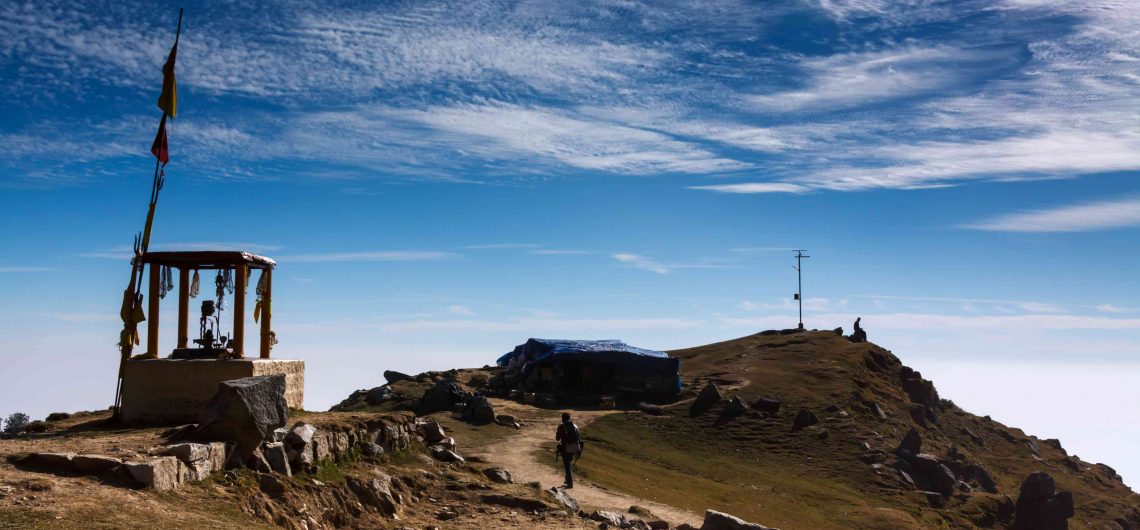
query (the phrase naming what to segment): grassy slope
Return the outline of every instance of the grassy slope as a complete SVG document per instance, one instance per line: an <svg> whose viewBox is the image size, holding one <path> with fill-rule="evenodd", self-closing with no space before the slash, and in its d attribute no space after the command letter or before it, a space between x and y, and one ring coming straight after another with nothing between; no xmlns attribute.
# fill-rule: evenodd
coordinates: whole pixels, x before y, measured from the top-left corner
<svg viewBox="0 0 1140 530"><path fill-rule="evenodd" d="M719 508L768 525L789 528L855 528L972 527L970 515L983 505L997 503L996 498L982 494L952 498L945 509L932 509L921 494L901 488L890 468L879 476L858 459L863 442L889 453L913 423L906 412L909 401L898 383L898 371L874 372L864 364L873 344L854 344L827 331L807 334L754 336L676 352L691 394L708 382L738 388L725 394L738 394L750 401L763 394L785 400L780 417L764 418L751 414L718 424L718 409L692 419L688 415L688 402L679 403L660 418L634 413L605 417L585 429L589 452L580 463L581 472L597 482L651 499L697 510ZM1038 440L1039 459L1029 452L1023 432L965 412L948 403L938 425L918 428L924 439L924 451L943 457L951 446L988 469L1004 494L1016 497L1020 482L1032 471L1045 470L1055 478L1060 489L1074 492L1078 515L1071 520L1071 528L1113 528L1111 521L1140 506L1140 497L1092 466L1076 472L1063 465L1064 452ZM800 407L812 410L822 419L820 425L791 434L791 418ZM864 399L876 400L890 417L878 420L861 404ZM849 419L823 411L831 403L849 412ZM977 445L960 431L964 426L981 437L985 445Z"/></svg>

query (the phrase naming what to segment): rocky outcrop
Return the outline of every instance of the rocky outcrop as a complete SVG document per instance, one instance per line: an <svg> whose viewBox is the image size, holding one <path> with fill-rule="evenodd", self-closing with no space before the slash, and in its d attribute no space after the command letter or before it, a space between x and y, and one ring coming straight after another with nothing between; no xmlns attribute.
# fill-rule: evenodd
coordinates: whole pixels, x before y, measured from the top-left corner
<svg viewBox="0 0 1140 530"><path fill-rule="evenodd" d="M923 424L927 421L934 423L938 423L938 409L940 405L940 399L937 391L931 381L923 379L921 373L903 365L899 371L900 384L912 403L922 406L921 414L914 412L910 413L917 423Z"/></svg>
<svg viewBox="0 0 1140 530"><path fill-rule="evenodd" d="M140 484L147 488L162 491L169 491L179 488L186 479L185 467L176 457L168 456L162 456L139 462L127 462L123 464L129 475Z"/></svg>
<svg viewBox="0 0 1140 530"><path fill-rule="evenodd" d="M396 371L390 370L386 370L383 372L383 376L388 384L398 383L397 382L413 380L415 377Z"/></svg>
<svg viewBox="0 0 1140 530"><path fill-rule="evenodd" d="M464 419L476 423L489 423L495 421L495 414L494 409L487 397L482 395L474 395L467 403L463 413Z"/></svg>
<svg viewBox="0 0 1140 530"><path fill-rule="evenodd" d="M281 373L276 375L251 377L222 382L211 400L199 414L199 426L194 436L201 440L234 442L239 456L250 455L276 429L285 426L288 416L285 395L285 376Z"/></svg>
<svg viewBox="0 0 1140 530"><path fill-rule="evenodd" d="M1067 520L1074 515L1073 496L1068 492L1057 492L1053 478L1045 472L1036 472L1029 475L1022 484L1016 505L1014 530L1067 530L1068 526Z"/></svg>

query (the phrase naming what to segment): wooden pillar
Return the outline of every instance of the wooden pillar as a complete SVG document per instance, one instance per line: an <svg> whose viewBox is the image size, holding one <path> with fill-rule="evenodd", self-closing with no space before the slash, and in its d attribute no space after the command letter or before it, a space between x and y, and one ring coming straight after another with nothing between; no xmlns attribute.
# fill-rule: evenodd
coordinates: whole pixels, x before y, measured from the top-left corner
<svg viewBox="0 0 1140 530"><path fill-rule="evenodd" d="M235 277L234 302L234 313L233 336L231 343L235 357L240 358L244 357L244 332L245 302L246 286L248 270L244 264L236 266Z"/></svg>
<svg viewBox="0 0 1140 530"><path fill-rule="evenodd" d="M272 269L265 269L261 272L265 277L266 281L264 290L262 294L262 303L260 317L261 330L260 333L260 357L266 359L270 358L270 351L271 347L270 340L271 327L272 275Z"/></svg>
<svg viewBox="0 0 1140 530"><path fill-rule="evenodd" d="M147 320L148 324L147 339L147 354L150 356L158 356L158 351L160 299L159 294L161 278L161 266L157 264L152 263L148 265L150 269L149 282L149 295Z"/></svg>
<svg viewBox="0 0 1140 530"><path fill-rule="evenodd" d="M186 267L179 270L178 314L178 331L177 348L186 348L188 344L189 300L189 292L190 272Z"/></svg>

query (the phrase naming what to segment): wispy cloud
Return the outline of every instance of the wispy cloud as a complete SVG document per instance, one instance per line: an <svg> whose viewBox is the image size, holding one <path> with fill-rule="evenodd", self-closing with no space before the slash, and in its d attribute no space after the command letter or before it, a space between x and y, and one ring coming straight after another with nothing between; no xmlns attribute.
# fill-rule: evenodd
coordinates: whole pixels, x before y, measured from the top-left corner
<svg viewBox="0 0 1140 530"><path fill-rule="evenodd" d="M695 186L690 186L689 189L712 191L724 193L737 194L776 193L806 193L812 189L803 185L787 182L754 182L752 183L745 183Z"/></svg>
<svg viewBox="0 0 1140 530"><path fill-rule="evenodd" d="M539 249L531 252L532 254L539 255L585 255L594 254L595 252L586 250L566 249Z"/></svg>
<svg viewBox="0 0 1140 530"><path fill-rule="evenodd" d="M642 255L631 253L615 253L610 256L619 262L635 268L645 270L659 274L667 274L679 269L706 269L727 268L732 265L724 263L718 263L710 259L703 260L698 262L684 263L666 263L658 261Z"/></svg>
<svg viewBox="0 0 1140 530"><path fill-rule="evenodd" d="M1140 197L1133 198L1095 202L1034 211L1008 214L964 226L978 230L1012 232L1079 232L1140 226Z"/></svg>
<svg viewBox="0 0 1140 530"><path fill-rule="evenodd" d="M444 260L455 257L454 253L438 251L374 251L370 252L341 252L310 254L287 255L276 258L280 263L320 263L343 262L392 262Z"/></svg>
<svg viewBox="0 0 1140 530"><path fill-rule="evenodd" d="M471 250L502 250L535 249L540 248L541 245L525 243L495 243L491 244L486 244L468 245L461 248Z"/></svg>

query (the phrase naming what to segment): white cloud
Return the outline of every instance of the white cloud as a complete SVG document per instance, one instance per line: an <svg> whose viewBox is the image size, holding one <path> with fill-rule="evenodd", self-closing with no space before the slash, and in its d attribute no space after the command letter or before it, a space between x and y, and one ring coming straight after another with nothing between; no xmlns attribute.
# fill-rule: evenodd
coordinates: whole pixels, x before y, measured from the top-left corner
<svg viewBox="0 0 1140 530"><path fill-rule="evenodd" d="M611 255L613 258L622 263L628 264L632 266L660 274L666 274L672 271L671 269L655 261L640 255L628 253L619 253Z"/></svg>
<svg viewBox="0 0 1140 530"><path fill-rule="evenodd" d="M594 254L593 251L569 249L539 249L531 252L532 254L539 255L585 255Z"/></svg>
<svg viewBox="0 0 1140 530"><path fill-rule="evenodd" d="M804 193L810 191L810 188L802 185L784 182L763 182L761 183L746 183L715 185L689 186L689 189L703 190L734 194L777 193Z"/></svg>
<svg viewBox="0 0 1140 530"><path fill-rule="evenodd" d="M278 262L287 263L318 263L341 262L391 262L414 261L430 261L447 259L457 256L453 253L438 251L375 251L371 252L341 252L310 254L289 255L276 258Z"/></svg>
<svg viewBox="0 0 1140 530"><path fill-rule="evenodd" d="M977 230L1018 232L1078 232L1128 227L1140 225L1140 198L1123 199L1095 202L1036 211L1008 214L964 226Z"/></svg>
<svg viewBox="0 0 1140 530"><path fill-rule="evenodd" d="M470 308L466 306L462 305L452 305L447 308L449 313L462 316L472 316L476 313Z"/></svg>
<svg viewBox="0 0 1140 530"><path fill-rule="evenodd" d="M540 247L540 245L523 243L495 243L489 244L468 245L463 247L464 249L473 250L506 250L529 249L535 249Z"/></svg>

